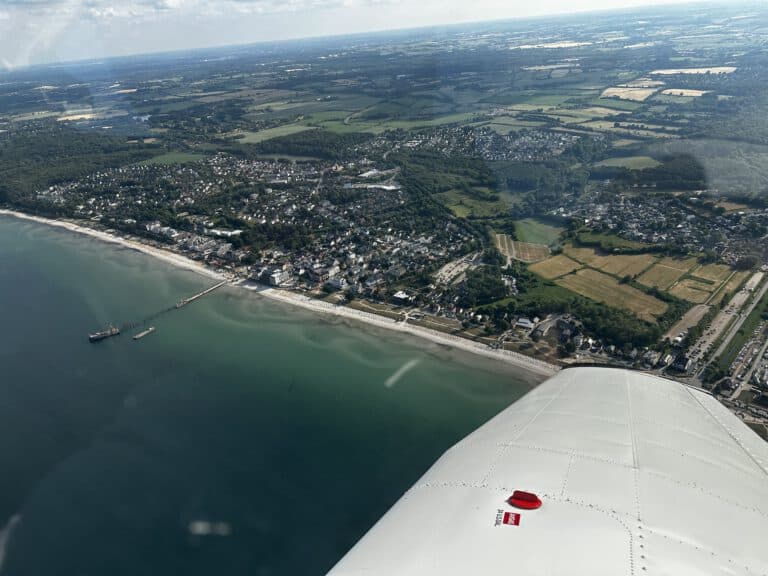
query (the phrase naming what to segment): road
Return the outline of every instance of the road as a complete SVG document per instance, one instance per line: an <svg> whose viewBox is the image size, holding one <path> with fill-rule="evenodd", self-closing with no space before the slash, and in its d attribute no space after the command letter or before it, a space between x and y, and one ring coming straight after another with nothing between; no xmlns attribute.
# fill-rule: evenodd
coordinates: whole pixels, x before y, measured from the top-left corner
<svg viewBox="0 0 768 576"><path fill-rule="evenodd" d="M764 282L758 293L756 295L752 300L747 310L741 312L732 327L712 358L715 359L719 357L725 350L744 322L768 291L768 282Z"/></svg>
<svg viewBox="0 0 768 576"><path fill-rule="evenodd" d="M730 324L730 328L716 352L711 356L712 360L720 356L756 305L765 294L768 289L768 282L765 282L753 299L747 310L741 310L752 294L745 288L738 292L731 300L724 309L717 314L707 330L691 349L690 358L698 368L695 377L700 378L707 364L700 363L703 357L723 332ZM765 275L759 271L749 280L748 285L752 283L755 279L762 280Z"/></svg>
<svg viewBox="0 0 768 576"><path fill-rule="evenodd" d="M768 334L765 334L766 338L765 342L754 358L750 368L745 375L740 385L736 389L731 396L732 401L733 400L737 399L742 392L751 388L751 381L755 371L762 363L762 359L768 350Z"/></svg>

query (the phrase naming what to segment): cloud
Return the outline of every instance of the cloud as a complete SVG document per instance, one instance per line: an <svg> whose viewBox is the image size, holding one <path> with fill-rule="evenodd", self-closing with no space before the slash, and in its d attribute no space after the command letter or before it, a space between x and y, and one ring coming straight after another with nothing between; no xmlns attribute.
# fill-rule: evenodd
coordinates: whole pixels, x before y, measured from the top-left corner
<svg viewBox="0 0 768 576"><path fill-rule="evenodd" d="M184 12L214 5L222 9L238 7L256 13L266 14L342 7L356 7L389 3L398 0L220 0L216 1L196 0L129 0L125 2L116 3L111 0L81 0L74 2L66 0L0 0L0 6L4 6L17 10L38 13L42 11L59 10L63 8L96 14L102 14L108 17L118 14L127 15L141 13L180 11Z"/></svg>
<svg viewBox="0 0 768 576"><path fill-rule="evenodd" d="M408 27L438 25L482 19L520 17L575 10L618 8L640 4L666 4L689 0L580 0L540 0L530 3L507 0L342 0L0 0L0 56L7 65L23 66L35 63L183 49L303 37L342 34Z"/></svg>

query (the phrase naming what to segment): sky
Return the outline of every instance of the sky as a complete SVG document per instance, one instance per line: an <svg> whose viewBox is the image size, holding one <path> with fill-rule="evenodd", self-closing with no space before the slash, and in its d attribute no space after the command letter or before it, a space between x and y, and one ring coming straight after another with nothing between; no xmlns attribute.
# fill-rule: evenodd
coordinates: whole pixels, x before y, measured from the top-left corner
<svg viewBox="0 0 768 576"><path fill-rule="evenodd" d="M506 18L520 18L552 14L683 3L689 0L295 0L0 0L0 68L14 68L41 63L105 57L316 36L322 36Z"/></svg>

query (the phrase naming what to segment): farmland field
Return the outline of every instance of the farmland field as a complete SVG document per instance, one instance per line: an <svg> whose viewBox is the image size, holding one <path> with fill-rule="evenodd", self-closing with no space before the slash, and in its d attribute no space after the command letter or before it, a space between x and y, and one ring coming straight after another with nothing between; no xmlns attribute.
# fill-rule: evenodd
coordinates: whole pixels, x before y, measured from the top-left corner
<svg viewBox="0 0 768 576"><path fill-rule="evenodd" d="M629 156L627 157L619 157L606 159L596 164L599 167L620 167L632 170L639 170L649 168L653 168L659 166L660 162L648 156Z"/></svg>
<svg viewBox="0 0 768 576"><path fill-rule="evenodd" d="M637 102L643 102L659 90L656 88L634 87L631 88L625 87L612 87L607 89L602 93L601 98L617 98Z"/></svg>
<svg viewBox="0 0 768 576"><path fill-rule="evenodd" d="M671 96L688 97L700 97L708 93L707 91L698 90L692 89L666 89L662 91L663 95Z"/></svg>
<svg viewBox="0 0 768 576"><path fill-rule="evenodd" d="M748 271L740 271L735 273L731 279L727 282L713 298L710 303L713 305L717 305L729 294L733 295L751 273Z"/></svg>
<svg viewBox="0 0 768 576"><path fill-rule="evenodd" d="M672 295L696 304L701 304L707 301L710 297L714 287L691 279L683 279L669 291Z"/></svg>
<svg viewBox="0 0 768 576"><path fill-rule="evenodd" d="M665 313L668 307L666 303L631 286L622 284L612 277L592 269L584 269L572 274L566 275L556 281L559 285L588 298L611 306L627 310L644 320L652 322Z"/></svg>
<svg viewBox="0 0 768 576"><path fill-rule="evenodd" d="M542 261L549 257L550 253L549 249L546 245L521 242L512 240L508 235L502 234L498 234L496 237L497 246L500 252L509 259L517 260L526 263L530 263Z"/></svg>
<svg viewBox="0 0 768 576"><path fill-rule="evenodd" d="M313 129L310 127L297 124L287 124L289 125L280 126L255 132L242 132L243 137L238 140L242 143L253 144L262 142L274 138L296 134Z"/></svg>
<svg viewBox="0 0 768 576"><path fill-rule="evenodd" d="M729 74L735 72L738 68L730 66L722 66L720 67L698 68L659 69L661 70L655 70L650 73L652 75L680 75L703 74Z"/></svg>
<svg viewBox="0 0 768 576"><path fill-rule="evenodd" d="M725 281L729 277L732 272L731 268L725 265L719 264L708 264L710 265L703 266L691 272L691 276L700 279L714 283L718 285Z"/></svg>
<svg viewBox="0 0 768 576"><path fill-rule="evenodd" d="M458 190L451 190L446 192L437 194L436 197L457 216L462 218L470 216L482 217L494 216L509 210L509 204L503 200L498 200L488 201L475 198Z"/></svg>
<svg viewBox="0 0 768 576"><path fill-rule="evenodd" d="M540 262L529 267L529 270L546 279L554 279L567 274L571 272L582 268L581 264L561 254Z"/></svg>
<svg viewBox="0 0 768 576"><path fill-rule="evenodd" d="M672 286L677 281L689 270L696 264L696 259L691 258L687 259L683 259L663 258L638 278L638 282L646 286L653 287L657 287L666 290Z"/></svg>
<svg viewBox="0 0 768 576"><path fill-rule="evenodd" d="M565 228L563 227L548 223L544 221L532 218L529 218L515 222L515 231L519 241L537 244L542 244L550 246L556 244Z"/></svg>
<svg viewBox="0 0 768 576"><path fill-rule="evenodd" d="M582 232L578 234L578 239L580 243L591 245L598 245L605 250L610 251L617 249L641 250L648 245L611 234L593 232L589 232Z"/></svg>
<svg viewBox="0 0 768 576"><path fill-rule="evenodd" d="M635 276L653 264L657 257L650 254L630 255L602 255L597 253L595 249L591 248L579 248L571 246L566 246L564 253L570 257L589 266L610 274L621 277L628 275Z"/></svg>

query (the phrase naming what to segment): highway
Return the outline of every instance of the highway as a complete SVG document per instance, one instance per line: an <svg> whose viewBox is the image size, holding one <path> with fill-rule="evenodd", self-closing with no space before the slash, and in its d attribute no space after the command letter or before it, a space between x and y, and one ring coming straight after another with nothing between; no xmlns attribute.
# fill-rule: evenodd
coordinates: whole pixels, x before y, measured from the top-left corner
<svg viewBox="0 0 768 576"><path fill-rule="evenodd" d="M723 341L720 346L712 357L714 359L718 358L725 350L731 341L743 324L746 319L765 295L768 290L768 281L764 281L759 291L752 300L747 310L740 313L737 319L732 326L726 337Z"/></svg>
<svg viewBox="0 0 768 576"><path fill-rule="evenodd" d="M745 289L740 290L731 300L724 309L717 314L707 330L695 344L689 357L697 367L695 379L700 379L708 363L701 363L704 356L723 332L730 326L717 351L711 357L712 361L720 356L741 327L751 312L768 290L768 281L766 281L756 294L751 294ZM761 281L766 277L763 272L757 272L747 284L751 283L756 280ZM742 309L751 295L755 296L752 300L747 310Z"/></svg>
<svg viewBox="0 0 768 576"><path fill-rule="evenodd" d="M755 371L762 363L762 359L768 350L768 334L765 334L766 341L753 359L750 369L748 370L739 386L734 391L730 398L735 401L743 391L751 389L751 381Z"/></svg>

